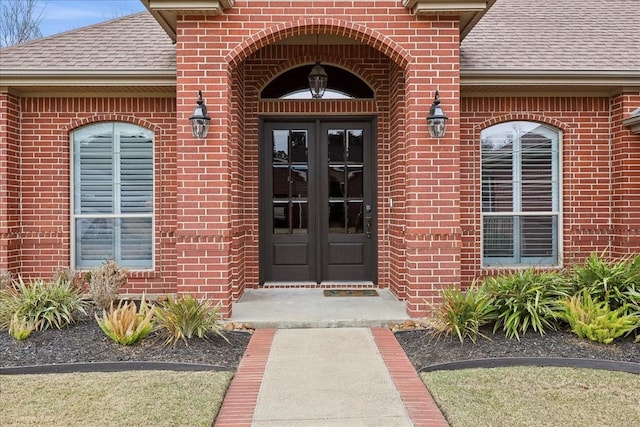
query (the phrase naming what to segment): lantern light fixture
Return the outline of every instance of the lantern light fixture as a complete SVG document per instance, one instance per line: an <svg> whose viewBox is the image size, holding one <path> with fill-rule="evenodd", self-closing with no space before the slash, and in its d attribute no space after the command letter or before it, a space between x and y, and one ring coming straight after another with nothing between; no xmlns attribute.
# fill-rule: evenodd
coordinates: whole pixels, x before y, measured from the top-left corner
<svg viewBox="0 0 640 427"><path fill-rule="evenodd" d="M440 91L436 90L434 100L432 105L431 105L429 114L427 118L429 132L431 137L436 138L440 138L444 136L446 128L446 121L448 118L445 114L440 104L439 92Z"/></svg>
<svg viewBox="0 0 640 427"><path fill-rule="evenodd" d="M194 110L193 115L189 119L192 129L192 133L195 138L199 139L203 139L207 137L210 122L211 118L207 114L207 110L206 106L203 101L202 96L202 92L200 89L198 92L197 105Z"/></svg>
<svg viewBox="0 0 640 427"><path fill-rule="evenodd" d="M328 76L324 68L320 65L321 63L318 59L315 65L308 76L309 88L313 99L318 99L322 98L326 89L328 81ZM318 56L319 36L317 33L316 38L316 57Z"/></svg>

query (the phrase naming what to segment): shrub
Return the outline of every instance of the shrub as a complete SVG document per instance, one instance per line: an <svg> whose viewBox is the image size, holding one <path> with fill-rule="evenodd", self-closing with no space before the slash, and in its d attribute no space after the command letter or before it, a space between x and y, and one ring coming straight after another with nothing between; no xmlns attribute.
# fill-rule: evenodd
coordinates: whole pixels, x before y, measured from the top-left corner
<svg viewBox="0 0 640 427"><path fill-rule="evenodd" d="M13 290L6 292L2 298L2 309L0 309L0 328L5 329L11 328L11 321L17 326L26 324L33 325L35 330L45 330L53 327L60 329L74 322L78 313L86 313L86 305L79 290L60 280L55 282L45 282L41 280L35 280L27 284L19 277ZM13 320L16 315L19 320Z"/></svg>
<svg viewBox="0 0 640 427"><path fill-rule="evenodd" d="M628 334L640 325L640 317L637 313L627 314L625 306L612 310L606 301L598 301L592 298L591 294L585 289L581 295L575 295L560 302L563 309L557 316L569 323L572 331L581 338L585 338L602 343L609 344L615 339L625 334Z"/></svg>
<svg viewBox="0 0 640 427"><path fill-rule="evenodd" d="M21 316L16 312L12 318L9 327L9 333L15 340L21 341L29 337L33 331L37 328L37 324L32 321Z"/></svg>
<svg viewBox="0 0 640 427"><path fill-rule="evenodd" d="M85 281L84 275L68 267L57 270L54 276L53 281L63 281L69 283L72 287L82 289Z"/></svg>
<svg viewBox="0 0 640 427"><path fill-rule="evenodd" d="M492 298L485 292L484 288L478 288L473 285L470 289L465 292L455 288L444 289L441 293L442 302L438 307L434 314L431 325L433 329L432 335L438 337L444 334L457 337L462 345L467 338L476 343L478 335L489 339L479 331L480 326L496 321L497 314Z"/></svg>
<svg viewBox="0 0 640 427"><path fill-rule="evenodd" d="M599 256L593 252L582 265L575 266L572 279L575 286L574 294L579 295L585 290L591 295L592 299L608 303L611 309L615 310L626 305L630 307L640 307L640 255L616 260L606 260L603 253Z"/></svg>
<svg viewBox="0 0 640 427"><path fill-rule="evenodd" d="M13 276L11 272L7 270L1 269L0 270L0 291L9 289L12 287L13 283Z"/></svg>
<svg viewBox="0 0 640 427"><path fill-rule="evenodd" d="M92 299L98 309L107 309L115 299L121 286L125 284L127 279L126 274L126 270L118 266L114 260L109 260L104 262L101 266L92 270L89 276L89 291Z"/></svg>
<svg viewBox="0 0 640 427"><path fill-rule="evenodd" d="M163 331L166 336L166 345L171 344L175 345L179 340L183 340L188 346L187 338L191 338L195 336L199 338L205 338L207 333L212 332L227 340L222 331L222 326L218 315L219 306L213 306L207 302L201 302L189 295L177 299L169 297L155 309L159 329Z"/></svg>
<svg viewBox="0 0 640 427"><path fill-rule="evenodd" d="M557 299L569 296L569 286L565 279L557 272L537 272L533 269L528 269L512 274L486 279L483 285L494 300L495 305L498 313L494 331L501 327L508 338L519 337L520 333L525 334L530 326L535 331L543 335L546 330L557 328L554 312L558 310Z"/></svg>
<svg viewBox="0 0 640 427"><path fill-rule="evenodd" d="M115 342L124 345L131 345L144 338L154 329L154 307L148 304L143 297L140 303L139 310L134 301L126 303L120 302L116 308L111 304L109 312L104 310L101 318L95 313L96 321L104 333Z"/></svg>

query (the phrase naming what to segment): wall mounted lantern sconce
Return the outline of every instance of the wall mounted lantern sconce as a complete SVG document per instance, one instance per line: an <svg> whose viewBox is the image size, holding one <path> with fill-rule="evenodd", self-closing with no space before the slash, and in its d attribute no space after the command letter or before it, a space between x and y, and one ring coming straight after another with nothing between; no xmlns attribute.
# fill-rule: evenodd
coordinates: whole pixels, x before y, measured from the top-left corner
<svg viewBox="0 0 640 427"><path fill-rule="evenodd" d="M316 65L312 69L308 77L309 87L311 92L312 98L319 99L323 97L327 84L328 80L328 76L326 72L322 66L320 61L316 61ZM318 55L319 35L316 35L316 58Z"/></svg>
<svg viewBox="0 0 640 427"><path fill-rule="evenodd" d="M207 137L210 122L211 118L207 114L207 109L203 102L201 89L198 92L197 105L192 115L189 119L192 129L192 133L195 138L199 139L203 139Z"/></svg>
<svg viewBox="0 0 640 427"><path fill-rule="evenodd" d="M446 120L448 119L440 105L439 93L436 89L434 101L430 108L430 112L427 118L430 136L434 138L440 138L444 136L446 128Z"/></svg>

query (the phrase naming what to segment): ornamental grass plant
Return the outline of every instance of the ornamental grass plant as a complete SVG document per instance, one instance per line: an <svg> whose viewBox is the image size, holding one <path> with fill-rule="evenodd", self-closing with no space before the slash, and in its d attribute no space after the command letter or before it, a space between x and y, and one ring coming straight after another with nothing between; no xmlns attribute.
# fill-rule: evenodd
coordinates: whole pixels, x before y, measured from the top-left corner
<svg viewBox="0 0 640 427"><path fill-rule="evenodd" d="M490 339L480 332L480 327L495 321L497 317L497 310L490 295L482 287L478 288L475 283L466 292L456 288L443 289L441 293L442 301L435 312L430 325L432 329L430 333L433 337L439 338L443 335L456 336L462 345L467 338L475 344L479 336Z"/></svg>
<svg viewBox="0 0 640 427"><path fill-rule="evenodd" d="M186 295L177 299L170 297L165 301L158 305L155 310L158 328L166 338L165 345L174 345L181 340L188 346L188 339L195 337L202 338L206 338L207 333L214 333L227 340L222 331L222 326L219 313L219 306L214 306L206 301L202 302L190 295Z"/></svg>
<svg viewBox="0 0 640 427"><path fill-rule="evenodd" d="M520 334L525 334L530 328L542 335L548 330L557 330L557 323L555 313L558 309L557 301L562 298L568 297L570 293L570 286L562 275L556 272L540 272L531 268L506 275L487 278L483 286L491 297L498 313L494 327L494 331L502 328L508 338L520 339Z"/></svg>
<svg viewBox="0 0 640 427"><path fill-rule="evenodd" d="M154 317L154 306L147 303L143 295L138 307L135 302L131 301L128 302L120 301L115 308L112 301L109 312L104 309L101 317L95 314L95 318L102 331L111 339L121 345L130 345L135 343L149 335L153 330L155 326Z"/></svg>

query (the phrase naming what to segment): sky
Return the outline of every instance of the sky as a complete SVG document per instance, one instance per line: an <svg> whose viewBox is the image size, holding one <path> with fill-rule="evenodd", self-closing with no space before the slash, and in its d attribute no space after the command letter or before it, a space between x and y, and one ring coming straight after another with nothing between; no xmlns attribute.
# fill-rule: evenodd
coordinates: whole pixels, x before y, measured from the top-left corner
<svg viewBox="0 0 640 427"><path fill-rule="evenodd" d="M48 36L59 33L102 22L122 16L139 12L146 10L142 3L138 0L86 0L82 1L74 0L38 0L39 7L44 8L43 19L40 26L43 36Z"/></svg>

